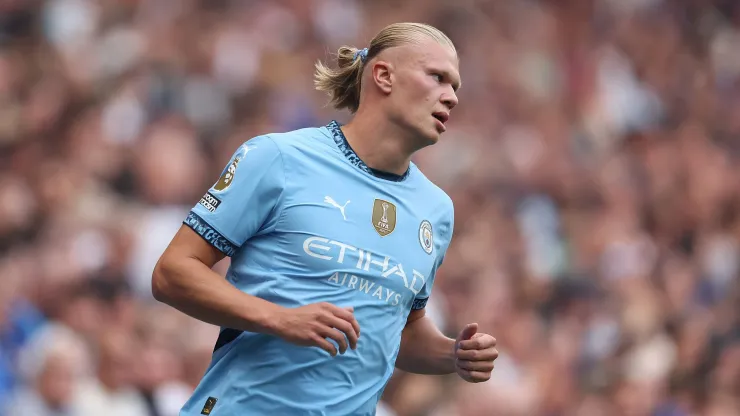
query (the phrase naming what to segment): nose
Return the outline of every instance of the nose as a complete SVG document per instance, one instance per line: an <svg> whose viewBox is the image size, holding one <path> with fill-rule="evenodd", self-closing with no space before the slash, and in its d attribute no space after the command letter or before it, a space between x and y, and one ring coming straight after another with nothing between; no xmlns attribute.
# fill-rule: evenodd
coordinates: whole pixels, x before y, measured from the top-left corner
<svg viewBox="0 0 740 416"><path fill-rule="evenodd" d="M458 103L458 98L455 92L450 87L450 91L443 94L441 98L441 102L450 110L455 107Z"/></svg>

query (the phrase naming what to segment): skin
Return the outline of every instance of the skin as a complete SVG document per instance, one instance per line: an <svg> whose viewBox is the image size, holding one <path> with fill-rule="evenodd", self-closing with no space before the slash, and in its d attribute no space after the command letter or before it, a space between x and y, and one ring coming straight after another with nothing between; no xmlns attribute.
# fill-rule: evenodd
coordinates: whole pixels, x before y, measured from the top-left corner
<svg viewBox="0 0 740 416"><path fill-rule="evenodd" d="M438 141L445 128L432 114L448 115L458 102L455 92L460 85L457 57L453 50L422 36L413 43L384 50L365 64L359 108L352 121L344 127L345 135L358 156L369 166L376 169L401 174L407 170L413 153ZM345 353L348 348L355 349L360 335L360 328L351 308L341 308L325 302L294 308L285 308L238 290L210 269L225 256L186 226L182 226L159 260L153 272L152 287L154 297L201 321L220 326L274 335L297 345L321 347L332 355ZM406 371L423 374L447 374L455 372L468 382L488 381L498 353L495 348L496 340L490 335L478 332L477 323L466 326L455 339L446 338L434 325L422 309L410 312L403 334L396 366ZM332 339L340 345L338 351L327 339Z"/></svg>
<svg viewBox="0 0 740 416"><path fill-rule="evenodd" d="M363 71L362 88L359 108L354 117L343 129L349 143L361 159L370 167L392 173L403 174L408 167L411 157L416 151L438 142L445 129L432 114L437 113L449 114L458 102L456 92L461 84L456 53L451 49L424 36L413 43L386 49L367 62Z"/></svg>
<svg viewBox="0 0 740 416"><path fill-rule="evenodd" d="M401 175L408 169L411 157L416 151L438 142L446 129L433 114L449 114L458 103L457 92L461 85L458 57L453 49L426 37L421 37L411 43L384 50L366 63L363 73L360 103L356 116L343 129L348 141L359 157L370 167ZM442 335L422 309L411 311L402 335L402 342L396 366L405 371L422 374L447 374L455 372L468 382L481 382L489 379L498 355L495 338L488 334L478 332L478 325L473 322L461 330L455 340Z"/></svg>

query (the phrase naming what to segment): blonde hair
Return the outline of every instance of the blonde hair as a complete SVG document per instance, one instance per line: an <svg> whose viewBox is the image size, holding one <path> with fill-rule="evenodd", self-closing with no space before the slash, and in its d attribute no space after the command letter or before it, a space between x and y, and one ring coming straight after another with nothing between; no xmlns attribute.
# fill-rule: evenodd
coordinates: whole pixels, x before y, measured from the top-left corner
<svg viewBox="0 0 740 416"><path fill-rule="evenodd" d="M420 37L426 36L455 51L454 44L443 32L429 25L418 23L394 23L382 29L372 40L366 50L345 46L340 47L336 55L337 69L330 68L320 61L316 63L314 79L315 88L326 93L330 98L330 104L337 109L347 108L351 113L355 113L359 106L362 75L365 63L386 49L418 41Z"/></svg>

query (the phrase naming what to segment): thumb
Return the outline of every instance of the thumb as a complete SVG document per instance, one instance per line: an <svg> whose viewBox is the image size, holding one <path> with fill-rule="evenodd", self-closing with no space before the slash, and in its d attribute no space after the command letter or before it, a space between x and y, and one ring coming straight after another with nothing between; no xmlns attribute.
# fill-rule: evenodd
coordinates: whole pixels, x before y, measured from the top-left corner
<svg viewBox="0 0 740 416"><path fill-rule="evenodd" d="M342 308L348 311L353 313L354 311L354 307L352 306L347 306Z"/></svg>
<svg viewBox="0 0 740 416"><path fill-rule="evenodd" d="M470 323L472 324L467 324L459 334L457 340L459 342L465 340L471 339L477 332L478 328L478 324L476 323Z"/></svg>

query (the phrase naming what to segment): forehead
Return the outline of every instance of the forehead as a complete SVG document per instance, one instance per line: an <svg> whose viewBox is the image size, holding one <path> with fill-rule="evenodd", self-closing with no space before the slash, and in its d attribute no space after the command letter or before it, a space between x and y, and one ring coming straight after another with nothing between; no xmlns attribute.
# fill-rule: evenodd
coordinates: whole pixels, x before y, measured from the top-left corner
<svg viewBox="0 0 740 416"><path fill-rule="evenodd" d="M397 52L404 64L422 67L434 67L434 69L449 71L457 75L459 68L459 63L457 55L453 49L430 38L424 37L413 42L413 43L404 45L398 48Z"/></svg>
<svg viewBox="0 0 740 416"><path fill-rule="evenodd" d="M441 44L435 40L426 38L413 45L408 45L412 52L413 60L418 64L425 66L445 67L440 69L454 70L457 73L459 64L457 55L453 49L446 45Z"/></svg>

